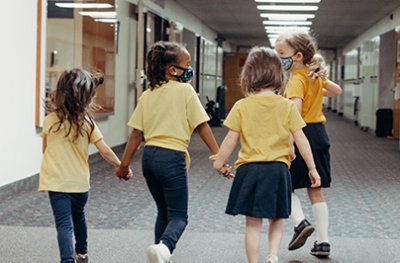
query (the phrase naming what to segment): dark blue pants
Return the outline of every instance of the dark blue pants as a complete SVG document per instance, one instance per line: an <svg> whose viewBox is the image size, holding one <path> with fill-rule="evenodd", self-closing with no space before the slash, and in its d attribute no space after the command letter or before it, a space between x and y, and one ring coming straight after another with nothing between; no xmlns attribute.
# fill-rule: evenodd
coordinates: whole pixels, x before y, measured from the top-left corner
<svg viewBox="0 0 400 263"><path fill-rule="evenodd" d="M73 234L74 233L76 242L75 249L76 253L84 254L87 253L87 227L85 217L85 205L88 199L88 192L84 193L73 193L49 192L49 197L55 220L59 250L60 253L61 263L74 263Z"/></svg>
<svg viewBox="0 0 400 263"><path fill-rule="evenodd" d="M157 216L155 226L155 243L163 242L168 247L172 253L187 224L188 218L187 212L188 206L188 192L185 153L183 152L152 146L145 146L142 161L143 173L150 191L156 203L157 209Z"/></svg>

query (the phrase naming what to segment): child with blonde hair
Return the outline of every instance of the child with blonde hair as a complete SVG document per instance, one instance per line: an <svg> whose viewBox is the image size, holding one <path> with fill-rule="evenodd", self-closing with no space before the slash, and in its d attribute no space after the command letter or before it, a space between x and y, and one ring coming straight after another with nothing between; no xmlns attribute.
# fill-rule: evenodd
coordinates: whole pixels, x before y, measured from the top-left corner
<svg viewBox="0 0 400 263"><path fill-rule="evenodd" d="M340 95L342 90L338 85L327 79L327 69L323 57L316 53L317 49L316 43L313 37L309 33L298 30L293 30L280 35L277 39L275 45L275 49L281 59L284 69L291 74L286 87L286 97L292 100L307 125L303 130L310 143L317 170L321 177L321 187L313 189L312 184L307 175L307 167L305 161L299 156L293 160L290 171L292 178L292 213L291 217L295 224L294 235L288 246L288 250L294 250L303 246L308 238L313 232L314 228L309 221L305 218L300 201L294 190L298 189L307 188L308 195L312 205L312 209L316 226L317 238L311 251L311 254L318 257L327 257L330 253L330 245L328 235L328 208L322 193L322 188L330 187L331 180L330 165L330 156L329 152L330 144L325 128L326 119L322 111L322 104L323 96L336 96ZM298 149L296 148L293 158L298 154Z"/></svg>
<svg viewBox="0 0 400 263"><path fill-rule="evenodd" d="M235 103L224 123L229 129L214 163L214 168L221 173L225 172L227 159L232 153L239 139L241 145L238 158L235 164L236 174L232 185L226 210L226 214L235 215L240 214L246 216L246 223L245 244L248 263L257 263L260 255L260 238L263 219L268 219L269 223L268 238L268 252L267 263L278 263L278 252L283 233L284 218L288 218L291 212L291 180L289 172L290 162L290 136L293 136L294 140L307 164L309 177L313 187L319 187L320 179L316 169L309 144L302 130L305 124L292 102L278 94L281 90L284 80L282 66L279 58L272 49L261 47L254 47L247 58L241 74L241 88L246 97Z"/></svg>
<svg viewBox="0 0 400 263"><path fill-rule="evenodd" d="M116 168L121 163L108 145L104 142L102 134L93 119L94 101L97 87L103 83L103 76L99 74L92 74L84 70L75 68L63 72L58 81L56 90L51 94L46 106L48 114L44 119L42 136L43 140L43 159L39 179L39 191L48 191L49 197L55 220L61 263L88 262L87 233L87 228L85 216L85 207L89 194L89 182L90 176L88 160L88 144L94 144L104 159ZM132 175L129 169L123 179L129 179ZM73 233L76 241L74 248L73 241Z"/></svg>

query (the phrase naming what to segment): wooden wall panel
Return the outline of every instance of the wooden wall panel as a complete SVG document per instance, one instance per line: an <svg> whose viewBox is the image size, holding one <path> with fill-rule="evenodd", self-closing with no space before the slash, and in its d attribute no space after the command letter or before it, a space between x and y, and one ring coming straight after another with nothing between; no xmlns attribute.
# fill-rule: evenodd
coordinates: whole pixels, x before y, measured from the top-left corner
<svg viewBox="0 0 400 263"><path fill-rule="evenodd" d="M240 87L240 76L241 70L247 57L248 53L224 53L223 70L223 78L224 83L228 89L225 96L225 108L228 113L236 101L244 97Z"/></svg>

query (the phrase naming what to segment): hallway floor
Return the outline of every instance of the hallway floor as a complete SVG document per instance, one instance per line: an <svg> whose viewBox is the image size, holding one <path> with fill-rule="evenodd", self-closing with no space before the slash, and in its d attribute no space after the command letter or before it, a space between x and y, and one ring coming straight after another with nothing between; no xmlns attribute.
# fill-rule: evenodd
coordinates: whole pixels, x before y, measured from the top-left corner
<svg viewBox="0 0 400 263"><path fill-rule="evenodd" d="M361 131L350 122L327 111L327 127L332 146L331 150L333 185L325 193L330 211L330 233L332 248L331 257L322 261L308 254L316 234L310 238L305 246L291 253L286 248L293 231L290 219L286 221L285 233L280 252L280 262L298 263L303 262L400 262L397 258L400 247L400 171L400 155L398 141L376 137ZM87 208L87 218L89 229L89 246L91 262L100 263L146 262L145 255L145 248L152 243L156 209L141 174L139 153L132 164L135 176L130 182L119 182L113 175L113 168L97 156L91 158L92 186L90 199ZM241 263L246 262L244 246L244 217L240 216L232 217L224 213L231 182L217 175L212 169L208 160L209 152L196 133L192 139L190 149L192 165L189 175L189 224L185 233L178 245L173 261L178 263L217 262ZM53 218L47 194L36 192L36 186L28 191L24 191L0 200L0 262L11 263L32 262L53 263L58 261L58 253ZM310 206L304 190L299 192L306 214L313 223ZM214 133L220 143L226 132L226 128L214 128ZM262 243L262 258L266 257L266 238L264 234ZM122 155L122 150L118 150L118 155ZM231 157L231 165L236 154ZM265 223L264 233L268 227Z"/></svg>

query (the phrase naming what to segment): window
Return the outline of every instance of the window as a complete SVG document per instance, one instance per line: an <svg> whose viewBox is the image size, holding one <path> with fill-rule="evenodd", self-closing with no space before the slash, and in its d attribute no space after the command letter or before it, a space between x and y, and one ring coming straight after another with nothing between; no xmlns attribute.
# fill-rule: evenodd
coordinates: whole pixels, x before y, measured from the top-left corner
<svg viewBox="0 0 400 263"><path fill-rule="evenodd" d="M116 45L115 43L118 24L116 17L115 4L115 0L73 1L53 1L47 0L47 18L45 24L45 32L46 36L45 49L45 60L40 62L45 64L45 96L55 89L59 77L62 72L67 69L71 69L76 67L85 69L92 72L98 71L104 74L104 83L99 87L95 101L100 108L96 114L106 115L114 113L115 79L115 65Z"/></svg>

